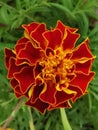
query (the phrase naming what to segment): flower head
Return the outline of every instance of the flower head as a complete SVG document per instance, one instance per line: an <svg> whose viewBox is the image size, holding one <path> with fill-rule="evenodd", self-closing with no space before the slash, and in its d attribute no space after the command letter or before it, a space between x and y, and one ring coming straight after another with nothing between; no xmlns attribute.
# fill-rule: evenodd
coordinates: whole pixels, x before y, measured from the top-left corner
<svg viewBox="0 0 98 130"><path fill-rule="evenodd" d="M80 34L76 33L78 29L67 26L66 26L60 21L58 21L56 27L49 30L46 27L44 23L38 23L34 22L28 25L23 25L24 31L24 37L20 38L17 42L13 50L6 48L5 51L5 60L6 66L8 70L8 77L10 80L11 86L17 98L24 96L29 100L25 104L36 108L43 114L46 110L50 110L61 107L70 108L71 106L70 102L74 102L79 98L85 94L87 93L87 89L89 84L93 78L94 77L94 73L95 72L91 71L92 63L93 62L95 57L93 55L90 50L88 43L89 43L89 39L88 38L76 47L75 46L76 43L80 36Z"/></svg>

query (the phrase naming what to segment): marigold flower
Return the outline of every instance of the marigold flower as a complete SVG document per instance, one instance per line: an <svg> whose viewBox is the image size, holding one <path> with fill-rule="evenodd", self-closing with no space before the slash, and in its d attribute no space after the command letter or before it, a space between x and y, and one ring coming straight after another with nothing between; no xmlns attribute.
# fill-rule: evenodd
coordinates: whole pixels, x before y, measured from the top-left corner
<svg viewBox="0 0 98 130"><path fill-rule="evenodd" d="M49 30L47 29L45 24L43 23L38 23L34 22L30 24L21 26L24 28L24 37L20 38L17 42L13 50L8 48L5 49L5 59L6 67L8 70L8 79L10 80L11 86L17 98L19 98L23 96L26 96L28 100L25 104L36 108L42 113L43 113L47 110L52 110L52 109L64 107L65 108L70 108L71 106L70 102L74 102L79 98L85 94L87 93L87 89L89 84L93 78L95 73L91 70L92 66L92 62L93 62L95 57L93 55L89 47L88 42L89 44L89 40L88 38L76 47L75 46L76 43L80 36L80 34L76 33L78 29L67 26L66 26L60 21L58 21L56 27Z"/></svg>

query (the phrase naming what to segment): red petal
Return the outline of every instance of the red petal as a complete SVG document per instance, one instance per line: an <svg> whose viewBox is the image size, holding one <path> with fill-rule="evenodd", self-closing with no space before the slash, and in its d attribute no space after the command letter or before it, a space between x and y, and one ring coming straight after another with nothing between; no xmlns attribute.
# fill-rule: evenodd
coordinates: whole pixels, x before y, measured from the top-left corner
<svg viewBox="0 0 98 130"><path fill-rule="evenodd" d="M18 85L19 85L18 81L14 78L13 77L10 81L11 87L14 88Z"/></svg>
<svg viewBox="0 0 98 130"><path fill-rule="evenodd" d="M89 74L89 73L91 69L92 64L92 60L88 60L88 61L82 64L83 63L76 63L76 67L75 71L78 73L80 73Z"/></svg>
<svg viewBox="0 0 98 130"><path fill-rule="evenodd" d="M80 34L74 33L70 32L72 31L66 30L66 35L64 36L66 36L64 40L62 45L63 49L64 50L69 49L73 49L75 45L75 44L79 38L80 36Z"/></svg>
<svg viewBox="0 0 98 130"><path fill-rule="evenodd" d="M75 95L73 94L68 94L62 91L57 91L56 96L55 94L56 100L56 105L55 103L56 106L65 102L68 100L69 100Z"/></svg>
<svg viewBox="0 0 98 130"><path fill-rule="evenodd" d="M69 30L71 32L75 32L79 29L75 28L72 28L68 26L65 26L59 19L57 22L56 28L60 29L63 34L65 33L65 30Z"/></svg>
<svg viewBox="0 0 98 130"><path fill-rule="evenodd" d="M76 59L78 62L78 59L80 59L84 57L89 58L93 58L93 56L89 48L88 49L88 44L89 40L87 39L82 43L73 51L73 55L71 59Z"/></svg>
<svg viewBox="0 0 98 130"><path fill-rule="evenodd" d="M36 48L31 44L33 43L28 42L25 49L21 50L18 56L19 58L28 60L30 63L30 64L34 65L37 61L38 60L42 57L43 51L42 53L41 48Z"/></svg>
<svg viewBox="0 0 98 130"><path fill-rule="evenodd" d="M22 44L26 44L27 41L28 43L28 39L24 37L20 38L17 42L15 47Z"/></svg>
<svg viewBox="0 0 98 130"><path fill-rule="evenodd" d="M20 90L19 85L17 85L14 90L14 92L17 98L19 98L23 96L23 95Z"/></svg>
<svg viewBox="0 0 98 130"><path fill-rule="evenodd" d="M17 66L15 63L16 58L15 60L15 58L11 58L9 64L10 62L8 73L8 78L12 78L14 73L18 72L26 65L23 65Z"/></svg>
<svg viewBox="0 0 98 130"><path fill-rule="evenodd" d="M48 47L52 48L53 50L59 47L62 41L62 34L60 30L56 29L50 31L46 31L44 34L44 36L48 42Z"/></svg>
<svg viewBox="0 0 98 130"><path fill-rule="evenodd" d="M56 28L59 29L60 29L60 30L63 34L64 36L65 28L66 27L59 19L57 22Z"/></svg>
<svg viewBox="0 0 98 130"><path fill-rule="evenodd" d="M31 84L33 84L35 80L34 77L33 72L33 68L28 66L29 67L24 67L21 71L14 74L15 79L18 80L20 87L20 89L22 93L26 93L26 91L30 88Z"/></svg>
<svg viewBox="0 0 98 130"><path fill-rule="evenodd" d="M41 24L31 33L30 37L31 36L32 39L33 37L33 40L37 42L38 44L39 42L39 46L43 49L45 49L47 45L45 40L42 34L46 31L46 27L45 24Z"/></svg>
<svg viewBox="0 0 98 130"><path fill-rule="evenodd" d="M33 88L30 88L33 90L32 93L31 101L32 103L36 101L39 96L39 95L43 89L44 86L42 84L41 86L35 85L37 86L33 86Z"/></svg>
<svg viewBox="0 0 98 130"><path fill-rule="evenodd" d="M25 48L26 45L28 41L28 39L24 37L20 38L17 42L15 46L15 50L18 56L18 52L19 53L21 49Z"/></svg>
<svg viewBox="0 0 98 130"><path fill-rule="evenodd" d="M14 52L13 51L13 50L6 48L5 49L5 64L7 69L8 69L10 64L9 63L10 58L13 57L15 58L16 57Z"/></svg>
<svg viewBox="0 0 98 130"><path fill-rule="evenodd" d="M68 88L71 90L75 91L77 93L72 97L71 101L72 99L72 102L74 102L79 98L84 95L81 90L82 89L80 89L77 87L70 85Z"/></svg>
<svg viewBox="0 0 98 130"><path fill-rule="evenodd" d="M55 102L55 92L56 94L55 84L52 83L52 82L48 82L50 83L47 83L47 86L45 85L41 94L40 95L40 99L45 102L50 104L54 104ZM43 91L44 91L44 92L43 93Z"/></svg>
<svg viewBox="0 0 98 130"><path fill-rule="evenodd" d="M39 64L38 62L34 68L34 74L35 78L40 72L41 74L43 67L40 65Z"/></svg>
<svg viewBox="0 0 98 130"><path fill-rule="evenodd" d="M85 93L87 89L89 84L93 78L95 73L94 72L90 72L89 75L86 75L82 73L78 73L75 75L77 75L75 79L74 77L74 81L73 79L70 83L72 86L76 86L77 87L84 93Z"/></svg>
<svg viewBox="0 0 98 130"><path fill-rule="evenodd" d="M22 26L28 33L29 34L33 31L38 27L39 23L33 22L29 24L28 25L24 24Z"/></svg>
<svg viewBox="0 0 98 130"><path fill-rule="evenodd" d="M44 114L49 105L47 103L43 102L39 99L37 99L36 102L32 103L31 104L31 100L27 101L26 104L27 105L32 106L30 107L35 107L37 110L43 114Z"/></svg>
<svg viewBox="0 0 98 130"><path fill-rule="evenodd" d="M67 101L65 102L60 104L56 106L50 105L48 108L48 110L51 110L59 108L70 108L71 106L69 102Z"/></svg>

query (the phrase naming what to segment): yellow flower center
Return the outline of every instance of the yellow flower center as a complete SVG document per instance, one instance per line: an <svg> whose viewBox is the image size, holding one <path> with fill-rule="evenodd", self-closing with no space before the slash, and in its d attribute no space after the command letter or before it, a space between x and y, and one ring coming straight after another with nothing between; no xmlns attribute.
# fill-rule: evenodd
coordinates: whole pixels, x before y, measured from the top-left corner
<svg viewBox="0 0 98 130"><path fill-rule="evenodd" d="M56 89L59 91L63 90L65 87L68 88L70 80L70 78L69 78L70 76L67 76L73 73L73 68L74 66L73 61L69 60L71 59L69 58L68 57L69 54L70 56L71 52L64 52L61 48L57 48L59 49L53 51L52 53L51 50L48 54L48 56L47 56L41 60L39 64L42 66L43 66L42 73L40 74L41 78L43 81L45 83L49 81L50 81L56 84Z"/></svg>

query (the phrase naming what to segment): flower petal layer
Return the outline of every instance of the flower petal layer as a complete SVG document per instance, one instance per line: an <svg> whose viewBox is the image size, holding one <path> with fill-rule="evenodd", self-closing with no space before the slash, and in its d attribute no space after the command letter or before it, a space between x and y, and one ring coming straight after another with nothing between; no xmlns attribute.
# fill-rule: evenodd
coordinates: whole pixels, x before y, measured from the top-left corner
<svg viewBox="0 0 98 130"><path fill-rule="evenodd" d="M54 86L56 85L51 82L48 82L46 86L45 84L44 87L40 95L40 99L45 102L49 104L54 104L55 102L55 98L56 88Z"/></svg>
<svg viewBox="0 0 98 130"><path fill-rule="evenodd" d="M39 99L38 99L33 103L32 104L30 100L26 102L26 106L27 105L34 107L43 114L44 114L49 105L50 104L48 104L44 102Z"/></svg>
<svg viewBox="0 0 98 130"><path fill-rule="evenodd" d="M9 61L11 57L14 57L15 59L16 56L13 50L6 48L5 49L5 64L7 69L8 69L10 64Z"/></svg>
<svg viewBox="0 0 98 130"><path fill-rule="evenodd" d="M77 73L77 77L75 79L74 77L74 81L73 79L70 84L75 86L79 87L79 88L84 94L86 92L88 85L91 81L93 78L95 74L94 72L91 72L87 75L86 75L82 73Z"/></svg>
<svg viewBox="0 0 98 130"><path fill-rule="evenodd" d="M35 81L33 72L33 68L29 66L25 66L27 67L24 67L21 71L14 74L15 79L18 80L20 87L20 89L23 94L27 92L27 91L34 82Z"/></svg>
<svg viewBox="0 0 98 130"><path fill-rule="evenodd" d="M62 41L62 34L60 30L56 29L50 31L46 31L44 34L44 38L45 37L48 43L48 47L54 49L55 49L60 46L60 45Z"/></svg>
<svg viewBox="0 0 98 130"><path fill-rule="evenodd" d="M78 46L73 52L73 54L71 58L72 59L78 61L76 62L80 62L84 63L86 61L88 60L82 58L86 57L84 58L88 58L89 61L89 59L93 59L94 57L88 47L88 43L89 41L87 38L83 43ZM80 58L81 60L79 60ZM84 60L84 62L82 61ZM83 59L83 60L82 60L82 59Z"/></svg>
<svg viewBox="0 0 98 130"><path fill-rule="evenodd" d="M20 59L25 59L29 61L31 65L33 65L38 62L36 61L38 60L42 57L43 51L42 53L41 48L37 47L37 48L34 47L31 42L28 42L26 45L25 49L21 50L18 56Z"/></svg>
<svg viewBox="0 0 98 130"><path fill-rule="evenodd" d="M70 32L72 31L66 30L65 34L66 34L62 45L63 49L64 50L69 49L73 49L77 40L79 39L80 35L81 34L74 33Z"/></svg>

